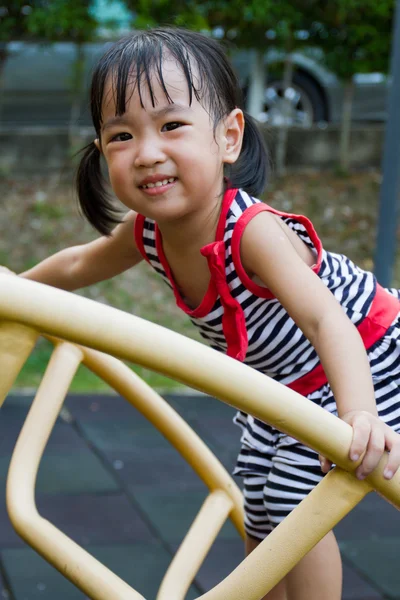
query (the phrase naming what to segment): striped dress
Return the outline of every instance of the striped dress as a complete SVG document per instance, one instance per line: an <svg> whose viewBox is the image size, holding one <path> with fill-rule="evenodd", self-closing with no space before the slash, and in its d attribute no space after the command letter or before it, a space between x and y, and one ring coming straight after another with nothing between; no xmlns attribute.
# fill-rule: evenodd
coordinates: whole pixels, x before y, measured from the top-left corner
<svg viewBox="0 0 400 600"><path fill-rule="evenodd" d="M299 328L271 292L250 279L243 268L240 258L240 240L247 223L261 211L268 211L279 216L315 254L315 263L312 268L336 298L349 318L359 330L367 350L373 378L379 414L393 429L400 430L400 361L399 292L393 289L384 291L377 283L374 275L359 268L345 256L325 251L311 223L306 217L277 211L241 190L230 189L225 192L215 241L200 250L207 259L211 276L209 287L200 305L194 311L186 305L177 288L163 251L160 233L154 221L139 214L135 227L136 243L143 256L173 290L177 304L188 316L210 346L237 359L301 393L315 403L336 414L335 401L315 350ZM316 453L303 447L299 443L250 415L238 412L234 421L242 428L241 447L235 474L247 476L267 473L270 467L269 459L276 451L277 444L283 448L284 460L290 464L302 461L316 463Z"/></svg>

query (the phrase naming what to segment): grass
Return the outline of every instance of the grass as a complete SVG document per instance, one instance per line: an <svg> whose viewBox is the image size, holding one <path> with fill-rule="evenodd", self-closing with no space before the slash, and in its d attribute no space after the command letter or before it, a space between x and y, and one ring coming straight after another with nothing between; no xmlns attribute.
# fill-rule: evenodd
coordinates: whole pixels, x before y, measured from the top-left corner
<svg viewBox="0 0 400 600"><path fill-rule="evenodd" d="M376 229L376 219L381 178L378 172L353 173L345 177L326 172L293 174L271 184L264 198L272 206L283 211L304 214L311 219L325 246L329 250L346 254L364 269L372 269ZM78 214L69 181L60 181L58 176L0 179L0 191L2 199L2 214L0 222L0 263L18 272L27 269L51 254L67 246L86 242L95 236ZM183 313L176 306L170 290L147 265L142 264L125 274L82 291L82 295L132 313L200 341L198 332ZM51 346L41 339L19 376L15 386L22 388L37 387L50 355ZM80 368L73 382L72 391L81 392L108 389L99 379L84 368ZM140 367L133 367L152 387L167 389L178 386L176 382ZM394 285L400 285L400 264L398 260L396 267Z"/></svg>
<svg viewBox="0 0 400 600"><path fill-rule="evenodd" d="M34 350L25 364L16 381L14 387L17 389L35 389L39 385L53 350L53 345L45 339L40 339ZM71 392L103 392L109 389L105 383L82 364L79 368L72 383ZM161 390L169 390L174 389L178 386L177 382L157 373L136 365L130 365L132 369L150 385L154 388Z"/></svg>

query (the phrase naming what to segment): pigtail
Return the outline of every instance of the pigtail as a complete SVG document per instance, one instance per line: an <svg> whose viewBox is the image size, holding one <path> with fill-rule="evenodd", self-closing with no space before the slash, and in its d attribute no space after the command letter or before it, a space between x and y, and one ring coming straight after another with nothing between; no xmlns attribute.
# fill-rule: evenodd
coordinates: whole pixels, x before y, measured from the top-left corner
<svg viewBox="0 0 400 600"><path fill-rule="evenodd" d="M244 112L245 124L241 153L237 161L231 166L230 170L227 174L229 181L231 187L242 189L252 196L259 196L264 190L270 170L270 160L266 144L264 139L255 120L248 113Z"/></svg>
<svg viewBox="0 0 400 600"><path fill-rule="evenodd" d="M121 222L118 216L118 212L114 206L110 195L106 188L107 184L101 172L100 152L93 141L81 150L83 154L78 167L76 177L76 186L79 206L81 211L85 217L94 228L103 235L110 235L113 226Z"/></svg>

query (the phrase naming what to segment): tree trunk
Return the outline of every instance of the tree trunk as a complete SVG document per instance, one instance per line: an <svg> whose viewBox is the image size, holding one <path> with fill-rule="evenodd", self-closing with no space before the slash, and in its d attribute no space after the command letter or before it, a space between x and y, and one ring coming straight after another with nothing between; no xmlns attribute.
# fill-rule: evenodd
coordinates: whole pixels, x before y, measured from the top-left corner
<svg viewBox="0 0 400 600"><path fill-rule="evenodd" d="M345 82L344 91L344 95L342 115L340 135L340 149L339 162L340 170L344 173L348 172L349 168L349 155L350 145L351 123L352 109L354 93L354 84L353 77Z"/></svg>
<svg viewBox="0 0 400 600"><path fill-rule="evenodd" d="M8 57L8 54L5 43L0 46L0 124L2 120L2 118L4 95L4 70L6 62Z"/></svg>
<svg viewBox="0 0 400 600"><path fill-rule="evenodd" d="M76 152L78 143L77 134L77 126L81 111L82 98L84 87L84 70L85 54L83 42L76 42L76 56L73 67L73 72L71 88L71 108L68 129L69 150L72 154Z"/></svg>
<svg viewBox="0 0 400 600"><path fill-rule="evenodd" d="M275 168L277 176L280 177L284 175L286 171L286 156L289 125L290 111L290 102L286 97L286 90L291 86L293 79L293 62L291 54L287 54L285 59L283 81L282 123L278 130L275 163Z"/></svg>
<svg viewBox="0 0 400 600"><path fill-rule="evenodd" d="M266 87L266 66L264 63L264 51L256 50L252 53L252 60L250 72L250 79L247 103L247 112L256 119L259 119L260 114L264 111L264 99Z"/></svg>

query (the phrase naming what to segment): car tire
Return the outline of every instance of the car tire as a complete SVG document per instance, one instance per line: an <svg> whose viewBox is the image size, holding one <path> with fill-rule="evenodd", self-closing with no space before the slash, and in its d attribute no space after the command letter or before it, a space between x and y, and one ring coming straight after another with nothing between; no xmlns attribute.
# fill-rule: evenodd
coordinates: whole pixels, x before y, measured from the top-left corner
<svg viewBox="0 0 400 600"><path fill-rule="evenodd" d="M289 125L302 126L307 127L316 122L326 122L328 119L326 102L318 84L306 75L298 72L294 74L292 82L292 95L293 102L292 111L292 116L293 122ZM283 79L278 77L273 77L268 80L265 96L265 101L264 110L259 120L273 124L278 124L279 118L279 101L282 97L283 87ZM275 110L273 118L269 117L268 113L272 114Z"/></svg>

